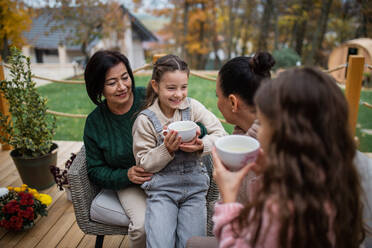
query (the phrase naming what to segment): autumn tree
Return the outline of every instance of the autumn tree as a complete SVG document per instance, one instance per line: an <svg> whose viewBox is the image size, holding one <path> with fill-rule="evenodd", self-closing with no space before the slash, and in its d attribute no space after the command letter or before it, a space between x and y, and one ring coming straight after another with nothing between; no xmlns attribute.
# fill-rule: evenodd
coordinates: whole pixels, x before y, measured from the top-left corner
<svg viewBox="0 0 372 248"><path fill-rule="evenodd" d="M1 54L2 58L6 61L9 54L9 50L10 46L22 47L21 46L26 43L23 36L23 32L29 30L32 22L32 10L21 1L19 0L0 0L0 44Z"/></svg>
<svg viewBox="0 0 372 248"><path fill-rule="evenodd" d="M66 42L71 45L80 45L82 54L83 53L87 60L89 56L87 47L95 40L109 37L119 39L125 28L125 19L123 15L126 10L121 7L116 1L90 0L55 0L55 4L46 9L51 15L51 19L57 24L50 30L52 32L57 29L68 30L69 32Z"/></svg>
<svg viewBox="0 0 372 248"><path fill-rule="evenodd" d="M370 0L289 0L283 1L273 0L161 0L165 8L155 10L157 15L169 17L170 21L163 31L172 37L167 51L177 53L187 60L192 67L203 69L208 57L215 57L214 65L217 70L225 60L238 55L247 55L260 50L266 50L271 52L285 48L292 48L301 58L302 63L310 65L317 65L326 66L327 57L331 50L338 44L357 37L371 37L372 27L372 5ZM138 6L142 5L143 0L135 0ZM159 0L150 0L155 7Z"/></svg>

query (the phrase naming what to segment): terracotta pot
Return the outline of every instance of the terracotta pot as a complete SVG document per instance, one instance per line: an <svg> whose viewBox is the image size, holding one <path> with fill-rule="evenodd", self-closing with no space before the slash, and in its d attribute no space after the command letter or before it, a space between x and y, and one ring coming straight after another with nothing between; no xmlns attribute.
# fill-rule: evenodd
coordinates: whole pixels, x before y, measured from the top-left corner
<svg viewBox="0 0 372 248"><path fill-rule="evenodd" d="M23 183L28 185L29 187L34 188L38 190L42 190L51 187L55 182L53 176L50 171L49 166L52 165L57 166L57 158L58 144L53 143L52 147L51 152L43 156L35 158L26 158L18 156L13 156L17 153L14 149L10 154L16 166L21 178Z"/></svg>

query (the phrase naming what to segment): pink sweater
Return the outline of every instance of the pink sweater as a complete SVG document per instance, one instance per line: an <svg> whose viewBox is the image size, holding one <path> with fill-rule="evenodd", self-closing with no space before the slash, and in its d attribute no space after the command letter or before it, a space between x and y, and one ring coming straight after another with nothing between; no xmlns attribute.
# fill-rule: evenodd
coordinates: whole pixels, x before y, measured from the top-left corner
<svg viewBox="0 0 372 248"><path fill-rule="evenodd" d="M233 247L242 248L251 248L250 242L252 237L254 234L254 226L250 225L239 231L236 223L232 221L239 215L243 208L243 204L235 202L236 203L216 203L215 206L213 219L214 223L214 234L218 240L219 246L221 248ZM276 216L278 216L278 206L269 200L265 205L263 215L263 220L261 229L261 233L256 244L255 248L274 248L278 247L278 235L280 226L280 222ZM333 230L333 221L335 217L335 212L331 210L330 204L326 203L325 202L324 207L329 217L329 231L327 234L328 238L334 246L335 242L335 238L334 233L330 230ZM291 239L291 234L289 234L289 239Z"/></svg>
<svg viewBox="0 0 372 248"><path fill-rule="evenodd" d="M243 230L239 231L236 224L232 224L232 220L239 215L240 211L243 209L243 205L239 203L216 203L215 210L213 218L214 224L214 233L219 243L220 248L234 247L243 248L248 248L253 247L249 244L255 229L251 226L247 227ZM265 231L263 236L262 234L258 239L256 248L273 248L278 247L277 245L279 227L279 223L271 218L272 218L270 214L269 216L267 206L263 216L263 225L261 230ZM270 212L275 213L275 209L271 208ZM233 231L233 226L234 225L235 229Z"/></svg>

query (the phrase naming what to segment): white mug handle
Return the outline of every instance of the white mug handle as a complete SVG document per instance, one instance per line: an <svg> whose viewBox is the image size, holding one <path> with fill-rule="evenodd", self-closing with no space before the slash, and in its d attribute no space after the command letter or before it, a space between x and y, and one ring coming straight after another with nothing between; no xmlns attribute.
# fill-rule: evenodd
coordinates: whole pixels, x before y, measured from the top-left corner
<svg viewBox="0 0 372 248"><path fill-rule="evenodd" d="M167 129L163 129L161 133L162 133L163 137L165 137L167 132L168 134L170 131L167 127Z"/></svg>

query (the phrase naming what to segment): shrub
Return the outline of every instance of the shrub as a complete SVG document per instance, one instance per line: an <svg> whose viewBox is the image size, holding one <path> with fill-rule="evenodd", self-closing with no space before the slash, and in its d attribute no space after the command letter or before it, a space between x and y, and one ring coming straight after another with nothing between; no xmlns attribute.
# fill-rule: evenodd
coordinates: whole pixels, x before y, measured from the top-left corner
<svg viewBox="0 0 372 248"><path fill-rule="evenodd" d="M281 68L286 68L293 67L297 65L297 63L301 63L301 58L293 49L289 48L282 48L284 49L276 50L273 52L273 56L276 62L274 67L273 69L275 70Z"/></svg>
<svg viewBox="0 0 372 248"><path fill-rule="evenodd" d="M9 104L9 111L12 116L12 119L0 113L0 127L3 134L0 138L2 141L14 147L17 156L30 157L38 157L46 154L51 151L52 143L52 139L55 133L56 123L55 117L47 114L47 108L46 104L47 100L40 95L36 90L35 83L32 79L32 75L30 67L30 58L24 56L17 48L12 48L9 62L11 66L10 70L11 80L5 80L1 81L0 88Z"/></svg>

